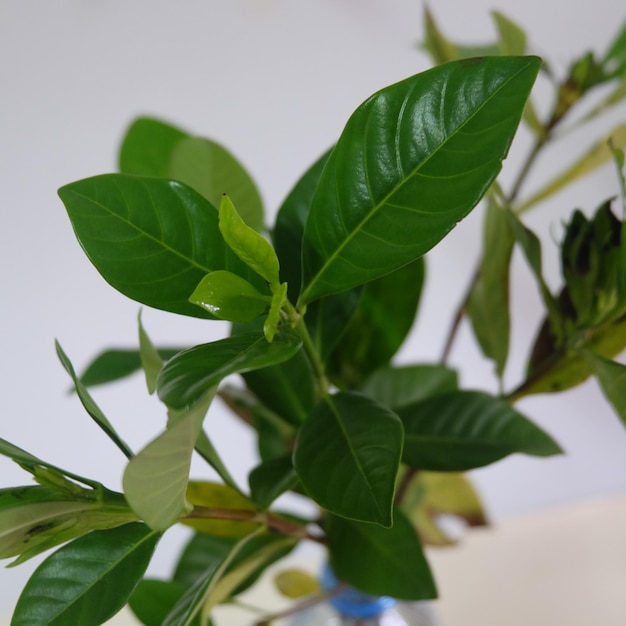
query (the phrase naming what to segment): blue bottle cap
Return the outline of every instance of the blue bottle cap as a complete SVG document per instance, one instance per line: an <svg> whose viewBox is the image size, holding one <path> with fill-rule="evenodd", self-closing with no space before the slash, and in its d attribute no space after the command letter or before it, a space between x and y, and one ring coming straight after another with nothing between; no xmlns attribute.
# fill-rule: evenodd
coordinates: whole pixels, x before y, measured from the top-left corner
<svg viewBox="0 0 626 626"><path fill-rule="evenodd" d="M340 613L346 616L354 618L371 618L376 617L395 604L395 599L388 597L378 597L369 595L361 592L351 587L347 587L345 590L329 599L329 603ZM322 571L321 580L322 587L326 590L330 590L336 587L340 582L337 578L329 565L326 565Z"/></svg>

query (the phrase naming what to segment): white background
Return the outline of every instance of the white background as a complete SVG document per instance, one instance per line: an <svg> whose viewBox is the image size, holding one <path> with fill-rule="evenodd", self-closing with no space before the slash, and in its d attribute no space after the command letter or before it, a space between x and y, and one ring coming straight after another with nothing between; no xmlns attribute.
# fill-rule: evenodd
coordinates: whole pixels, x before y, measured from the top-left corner
<svg viewBox="0 0 626 626"><path fill-rule="evenodd" d="M116 169L116 149L127 125L138 114L154 115L225 144L243 161L260 185L270 218L296 179L337 137L351 111L373 91L429 67L429 60L417 47L422 32L421 5L417 0L232 0L228 3L208 0L55 0L0 0L0 155L1 391L0 436L44 459L118 489L124 459L66 392L69 380L57 361L52 341L57 337L79 370L104 346L135 346L137 305L110 289L88 263L75 240L56 189L67 182ZM496 520L577 501L622 492L626 487L626 432L604 402L594 382L589 382L571 393L527 399L518 406L559 440L567 455L547 460L512 458L474 474L492 517ZM554 0L473 0L440 0L431 6L450 38L478 44L495 37L489 9L498 8L529 30L533 51L547 57L561 74L573 56L588 48L602 52L626 15L617 0L573 4ZM480 215L477 211L429 256L429 273L423 307L409 345L398 357L400 362L432 360L439 357L451 315L471 272L480 242ZM605 168L529 216L528 224L542 232L549 280L554 289L560 283L554 239L560 237L560 219L576 206L590 210L619 189L613 169ZM95 393L98 402L132 447L140 448L164 426L160 404L146 395L140 377ZM508 388L519 382L527 348L539 321L538 295L522 260L515 256L512 361L507 373ZM208 418L208 428L237 479L242 482L255 461L253 439L218 406ZM146 310L143 317L147 330L158 344L193 344L219 337L226 327ZM624 106L585 133L571 136L544 156L531 176L529 188L574 159L586 144L626 117ZM490 365L481 358L465 326L451 358L467 387L496 389ZM36 560L17 569L0 570L0 615L9 613ZM8 460L0 458L0 488L29 483L30 477ZM153 570L167 573L172 551L185 537L177 530L164 540ZM521 135L505 166L505 176L517 166L529 142ZM540 84L538 103L545 109L545 91Z"/></svg>

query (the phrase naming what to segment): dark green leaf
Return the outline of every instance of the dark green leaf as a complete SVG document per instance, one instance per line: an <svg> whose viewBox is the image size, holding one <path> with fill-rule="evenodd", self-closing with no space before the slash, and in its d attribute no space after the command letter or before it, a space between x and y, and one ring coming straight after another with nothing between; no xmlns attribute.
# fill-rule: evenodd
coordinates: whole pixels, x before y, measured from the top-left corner
<svg viewBox="0 0 626 626"><path fill-rule="evenodd" d="M186 588L193 586L197 581L213 564L222 562L237 542L238 538L230 537L220 537L195 533L187 543L181 553L173 575L173 580L181 584Z"/></svg>
<svg viewBox="0 0 626 626"><path fill-rule="evenodd" d="M108 283L127 296L151 307L201 318L213 318L206 311L191 304L188 298L202 278L211 271L228 270L243 277L262 290L263 282L237 258L225 243L219 230L217 210L195 191L181 183L159 179L110 174L82 180L60 188L59 194L66 207L76 235L89 258Z"/></svg>
<svg viewBox="0 0 626 626"><path fill-rule="evenodd" d="M76 392L83 406L87 412L97 424L117 446L128 459L132 458L133 452L121 438L104 414L95 402L76 374L72 364L58 342L55 342L56 350L58 357L67 373L70 375L75 386Z"/></svg>
<svg viewBox="0 0 626 626"><path fill-rule="evenodd" d="M267 308L271 299L269 295L262 294L250 283L233 273L223 270L218 270L206 275L200 282L189 298L190 302L203 308L216 317L220 319L237 322L247 322L261 315Z"/></svg>
<svg viewBox="0 0 626 626"><path fill-rule="evenodd" d="M587 351L584 355L591 368L592 372L596 376L607 399L612 405L622 422L626 425L626 365L613 361Z"/></svg>
<svg viewBox="0 0 626 626"><path fill-rule="evenodd" d="M120 349L107 349L97 355L88 365L85 370L79 378L85 387L91 387L109 383L125 378L140 370L142 366L140 352L135 349ZM169 348L157 347L159 354L164 361L168 359L185 348Z"/></svg>
<svg viewBox="0 0 626 626"><path fill-rule="evenodd" d="M351 117L325 167L313 198L306 226L303 247L303 289L300 304L366 283L418 258L440 241L477 203L499 173L541 63L537 57L495 57L445 64L384 89L368 99Z"/></svg>
<svg viewBox="0 0 626 626"><path fill-rule="evenodd" d="M183 408L193 404L209 389L215 386L228 375L265 367L287 360L297 352L302 344L300 338L287 330L277 335L272 343L267 342L264 336L253 333L232 336L215 342L194 347L173 357L160 372L157 385L158 394L161 400L170 407Z"/></svg>
<svg viewBox="0 0 626 626"><path fill-rule="evenodd" d="M276 252L280 261L280 270L281 280L288 283L288 293L291 300L295 302L300 291L302 267L301 262L302 241L307 217L312 198L323 169L330 154L330 149L312 165L296 184L283 203L277 214L275 228L273 232L273 239Z"/></svg>
<svg viewBox="0 0 626 626"><path fill-rule="evenodd" d="M536 456L552 456L561 452L559 446L543 431L501 399L481 392L467 391L457 391L432 397L397 410L405 428L405 441L403 462L416 469L439 471L462 471L486 465L513 453L523 453Z"/></svg>
<svg viewBox="0 0 626 626"><path fill-rule="evenodd" d="M170 158L175 145L180 141L188 137L187 133L177 128L159 120L147 117L140 117L133 121L128 129L122 142L119 157L119 168L122 173L145 176L169 177L170 169Z"/></svg>
<svg viewBox="0 0 626 626"><path fill-rule="evenodd" d="M291 453L284 456L264 462L260 465L253 469L248 478L252 498L259 508L266 509L271 505L273 501L285 492L293 488L297 484L298 478L292 465Z"/></svg>
<svg viewBox="0 0 626 626"><path fill-rule="evenodd" d="M510 326L509 301L509 284L510 264L514 243L514 239L506 215L502 209L492 202L488 202L485 218L483 241L484 253L478 277L471 291L467 306L468 313L477 339L484 354L495 362L497 374L501 378L508 358Z"/></svg>
<svg viewBox="0 0 626 626"><path fill-rule="evenodd" d="M152 531L145 524L131 523L111 530L95 531L63 547L46 559L36 570L26 585L19 599L11 622L12 626L97 626L113 616L122 608L145 572L160 535Z"/></svg>
<svg viewBox="0 0 626 626"><path fill-rule="evenodd" d="M305 490L319 505L338 515L388 526L392 525L392 507L395 485L403 444L403 429L399 419L394 413L363 395L352 392L340 392L321 401L303 423L298 433L294 455L294 466Z"/></svg>
<svg viewBox="0 0 626 626"><path fill-rule="evenodd" d="M212 140L199 137L188 137L180 140L173 146L169 163L168 176L186 184L196 190L215 206L219 206L222 194L228 194L240 211L242 217L248 225L258 232L264 229L264 211L263 204L259 191L250 175L239 161L226 148Z"/></svg>
<svg viewBox="0 0 626 626"><path fill-rule="evenodd" d="M144 579L138 585L129 600L129 607L144 626L160 626L167 615L186 591L186 587L176 581L165 581L153 579ZM192 626L200 626L200 617L192 622Z"/></svg>
<svg viewBox="0 0 626 626"><path fill-rule="evenodd" d="M243 375L246 385L265 406L291 424L298 425L303 422L315 404L315 382L306 354L301 350L288 360L268 368L263 368L248 372Z"/></svg>
<svg viewBox="0 0 626 626"><path fill-rule="evenodd" d="M458 386L457 372L444 366L432 365L411 365L402 367L385 367L378 370L368 378L360 391L372 398L382 405L390 407L394 411L406 405L415 403L431 396L456 390Z"/></svg>
<svg viewBox="0 0 626 626"><path fill-rule="evenodd" d="M357 388L375 370L387 364L403 343L413 325L419 303L424 277L424 259L419 259L364 285L355 313L329 358L329 367L333 380L348 388Z"/></svg>
<svg viewBox="0 0 626 626"><path fill-rule="evenodd" d="M437 597L437 590L419 539L413 527L401 511L396 510L394 516L395 520L392 528L386 529L376 525L354 522L332 516L328 518L326 528L328 540L331 566L338 577L365 593L376 596L389 596L400 599L411 600L433 599Z"/></svg>

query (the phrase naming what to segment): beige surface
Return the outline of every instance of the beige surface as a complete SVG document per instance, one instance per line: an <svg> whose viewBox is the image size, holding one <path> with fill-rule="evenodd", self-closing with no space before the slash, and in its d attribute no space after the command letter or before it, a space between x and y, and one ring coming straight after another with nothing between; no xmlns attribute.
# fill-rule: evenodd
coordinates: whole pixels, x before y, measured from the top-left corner
<svg viewBox="0 0 626 626"><path fill-rule="evenodd" d="M442 626L624 626L626 622L626 495L607 499L597 500L508 521L492 529L472 531L464 537L461 545L451 549L431 551L430 556L442 598L436 605ZM271 610L279 601L268 582L263 582L247 599ZM252 620L248 613L226 609L220 616L217 626L250 626ZM112 626L128 626L136 624L128 614L122 613L108 623ZM318 564L306 563L307 568ZM311 562L319 557L311 556Z"/></svg>

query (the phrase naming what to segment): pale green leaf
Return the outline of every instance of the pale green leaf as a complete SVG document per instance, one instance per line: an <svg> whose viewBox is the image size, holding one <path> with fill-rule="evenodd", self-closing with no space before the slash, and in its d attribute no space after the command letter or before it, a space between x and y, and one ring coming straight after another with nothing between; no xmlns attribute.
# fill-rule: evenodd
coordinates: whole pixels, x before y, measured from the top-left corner
<svg viewBox="0 0 626 626"><path fill-rule="evenodd" d="M163 359L150 339L144 328L140 312L138 318L139 344L139 349L142 367L144 371L147 387L150 394L154 393L156 389L156 380L159 372L163 365Z"/></svg>
<svg viewBox="0 0 626 626"><path fill-rule="evenodd" d="M599 383L607 399L611 404L622 421L626 426L626 365L605 358L589 351L584 351L584 355Z"/></svg>

